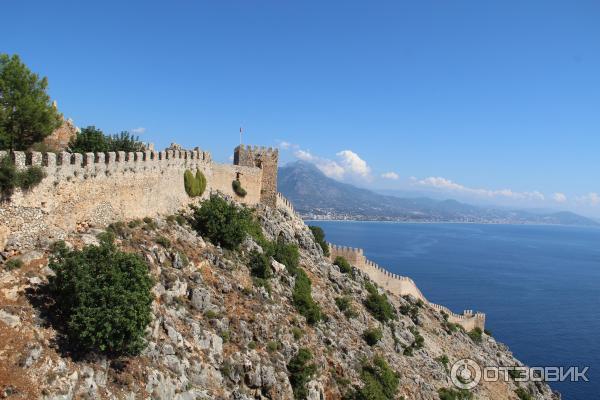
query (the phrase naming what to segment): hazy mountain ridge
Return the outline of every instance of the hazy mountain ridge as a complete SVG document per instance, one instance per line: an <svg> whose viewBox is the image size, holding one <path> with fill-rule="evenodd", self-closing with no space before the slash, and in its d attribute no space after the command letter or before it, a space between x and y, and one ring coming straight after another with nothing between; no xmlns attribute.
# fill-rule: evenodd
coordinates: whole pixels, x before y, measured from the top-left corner
<svg viewBox="0 0 600 400"><path fill-rule="evenodd" d="M521 224L530 223L593 226L600 226L596 221L568 211L543 213L520 210L512 210L471 205L450 199L438 200L425 197L399 197L381 194L328 178L312 164L300 161L285 165L279 169L278 188L294 205L297 211L307 218L374 220L429 222L468 222L491 223L510 223Z"/></svg>

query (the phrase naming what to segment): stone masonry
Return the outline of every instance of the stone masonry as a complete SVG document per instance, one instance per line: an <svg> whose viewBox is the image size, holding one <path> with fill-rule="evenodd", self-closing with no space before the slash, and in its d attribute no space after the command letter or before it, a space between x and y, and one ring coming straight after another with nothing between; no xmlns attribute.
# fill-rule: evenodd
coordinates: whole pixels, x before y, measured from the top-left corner
<svg viewBox="0 0 600 400"><path fill-rule="evenodd" d="M261 194L261 203L274 207L277 205L277 193L278 153L278 149L253 146L249 146L239 145L234 151L234 164L242 166L260 168L262 171Z"/></svg>
<svg viewBox="0 0 600 400"><path fill-rule="evenodd" d="M192 151L170 150L159 152L150 151L131 153L119 152L78 154L65 152L58 153L20 152L0 152L0 158L9 155L19 169L32 165L41 167L47 175L37 187L25 192L17 189L9 200L0 203L0 246L10 250L19 250L32 247L39 243L61 239L69 232L76 230L80 225L101 227L113 222L150 216L171 214L198 202L198 198L190 198L185 191L183 177L185 170L202 171L207 179L207 188L202 198L208 197L213 192L220 192L244 204L253 205L266 201L275 206L277 189L276 185L277 151L264 149L256 152L259 165L247 163L232 165L214 163L209 152L197 150ZM247 193L243 198L235 194L232 187L233 180L238 180Z"/></svg>

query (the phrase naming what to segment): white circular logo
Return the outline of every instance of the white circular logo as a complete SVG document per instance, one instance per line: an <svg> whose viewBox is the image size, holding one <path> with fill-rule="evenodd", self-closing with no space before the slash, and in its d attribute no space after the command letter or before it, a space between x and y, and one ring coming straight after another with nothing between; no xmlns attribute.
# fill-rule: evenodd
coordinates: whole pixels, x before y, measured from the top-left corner
<svg viewBox="0 0 600 400"><path fill-rule="evenodd" d="M470 359L461 359L454 363L451 370L451 379L454 385L459 388L468 390L474 388L480 381L482 377L482 370L476 362Z"/></svg>

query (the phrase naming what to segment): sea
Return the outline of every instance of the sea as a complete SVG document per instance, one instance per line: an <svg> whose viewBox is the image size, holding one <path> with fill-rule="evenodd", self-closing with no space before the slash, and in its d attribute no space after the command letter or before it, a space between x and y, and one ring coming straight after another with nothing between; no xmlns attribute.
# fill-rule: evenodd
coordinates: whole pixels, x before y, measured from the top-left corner
<svg viewBox="0 0 600 400"><path fill-rule="evenodd" d="M306 221L310 225L318 225L324 229L328 241L335 244L363 248L367 257L392 272L411 277L430 301L447 306L455 312L470 309L486 312L486 328L490 330L495 339L508 345L516 357L527 365L538 367L571 367L588 368L586 375L589 381L549 383L552 388L561 392L563 399L600 399L600 228L540 225L499 225L440 223L409 223L322 221Z"/></svg>

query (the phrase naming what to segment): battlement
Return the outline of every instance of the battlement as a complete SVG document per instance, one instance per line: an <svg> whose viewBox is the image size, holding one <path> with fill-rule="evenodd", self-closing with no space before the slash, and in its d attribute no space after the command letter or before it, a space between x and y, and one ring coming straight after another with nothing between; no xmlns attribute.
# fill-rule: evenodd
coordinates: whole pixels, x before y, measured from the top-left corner
<svg viewBox="0 0 600 400"><path fill-rule="evenodd" d="M297 218L301 219L301 217L295 210L291 202L286 198L279 192L277 192L277 203L276 201L277 207L278 207L286 209L291 215L296 217Z"/></svg>
<svg viewBox="0 0 600 400"><path fill-rule="evenodd" d="M274 208L277 204L277 183L278 165L279 149L262 146L254 146L240 145L234 149L234 165L256 167L262 169L261 196L261 202Z"/></svg>
<svg viewBox="0 0 600 400"><path fill-rule="evenodd" d="M365 257L363 249L343 246L339 246L329 243L330 255L330 259L333 263L336 257L341 256L345 258L354 266L367 274L377 284L391 293L400 296L410 295L422 301L433 308L448 315L449 322L455 323L461 325L465 330L469 331L477 327L483 330L485 325L485 314L478 312L475 313L471 310L465 310L462 315L454 313L446 307L429 302L411 278L395 274L373 262Z"/></svg>
<svg viewBox="0 0 600 400"><path fill-rule="evenodd" d="M176 151L170 150L158 152L153 151L137 152L78 153L61 152L57 153L23 152L18 151L12 152L0 151L0 158L9 155L17 168L21 169L30 166L37 166L45 168L46 175L61 178L68 176L65 172L77 176L93 171L97 172L104 171L108 172L124 169L134 172L139 169L158 168L187 166L191 168L197 164L208 164L212 162L211 153L197 150L191 151Z"/></svg>

